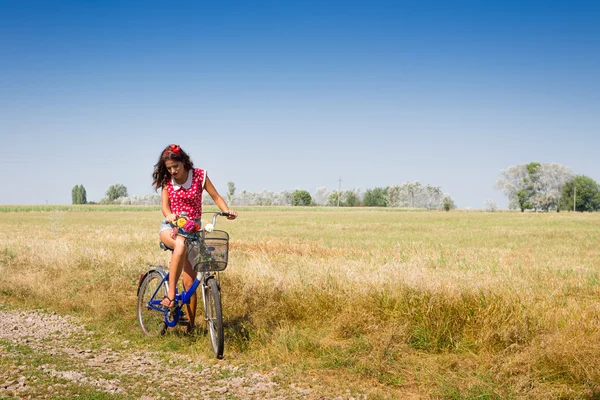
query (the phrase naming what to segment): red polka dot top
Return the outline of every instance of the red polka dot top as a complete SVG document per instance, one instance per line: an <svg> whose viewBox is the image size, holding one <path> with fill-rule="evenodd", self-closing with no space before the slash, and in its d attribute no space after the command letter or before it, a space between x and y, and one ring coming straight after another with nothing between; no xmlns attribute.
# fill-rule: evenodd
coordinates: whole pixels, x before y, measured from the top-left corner
<svg viewBox="0 0 600 400"><path fill-rule="evenodd" d="M193 173L188 173L188 177L185 183L181 185L177 184L173 178L169 180L165 183L170 201L171 211L176 214L180 214L187 211L188 218L197 219L201 217L202 213L202 195L205 184L206 171L197 167L191 171Z"/></svg>

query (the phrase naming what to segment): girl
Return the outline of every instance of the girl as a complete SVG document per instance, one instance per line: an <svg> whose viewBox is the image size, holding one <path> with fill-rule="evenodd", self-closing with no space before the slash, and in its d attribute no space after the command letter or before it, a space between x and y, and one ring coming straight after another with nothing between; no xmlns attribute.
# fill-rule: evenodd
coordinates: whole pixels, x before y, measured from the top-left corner
<svg viewBox="0 0 600 400"><path fill-rule="evenodd" d="M162 211L165 218L159 229L160 240L173 251L170 263L168 294L163 300L161 304L166 307L174 307L174 302L176 285L183 268L184 276L183 283L186 290L191 286L197 275L187 257L185 246L185 238L179 235L170 223L177 219L182 212L187 212L188 219L194 219L199 225L202 212L202 194L205 189L221 210L230 214L229 219L235 219L238 213L229 209L226 203L218 193L203 169L193 167L193 163L188 155L178 145L172 144L163 150L156 165L154 166L153 183L155 190L161 189ZM193 331L197 302L196 293L191 298L187 310L189 318L188 332Z"/></svg>

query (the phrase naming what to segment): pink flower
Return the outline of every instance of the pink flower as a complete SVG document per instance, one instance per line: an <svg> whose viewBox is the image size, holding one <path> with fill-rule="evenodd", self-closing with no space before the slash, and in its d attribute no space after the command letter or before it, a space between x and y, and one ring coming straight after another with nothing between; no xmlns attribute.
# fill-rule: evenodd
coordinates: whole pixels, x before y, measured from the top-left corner
<svg viewBox="0 0 600 400"><path fill-rule="evenodd" d="M183 229L187 232L194 232L195 228L195 221L189 218L183 227Z"/></svg>

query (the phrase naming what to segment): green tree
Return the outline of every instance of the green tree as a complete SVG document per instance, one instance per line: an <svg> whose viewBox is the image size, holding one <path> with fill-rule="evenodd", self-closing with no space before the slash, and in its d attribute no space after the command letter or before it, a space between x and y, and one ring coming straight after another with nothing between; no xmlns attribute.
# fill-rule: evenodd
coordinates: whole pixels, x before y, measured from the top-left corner
<svg viewBox="0 0 600 400"><path fill-rule="evenodd" d="M363 205L367 207L387 207L387 188L378 187L373 189L368 189L365 193L363 200Z"/></svg>
<svg viewBox="0 0 600 400"><path fill-rule="evenodd" d="M307 206L311 205L312 199L312 198L309 192L305 190L295 190L292 194L292 205L295 206Z"/></svg>
<svg viewBox="0 0 600 400"><path fill-rule="evenodd" d="M80 186L76 185L72 188L72 204L80 204L79 201L79 187Z"/></svg>
<svg viewBox="0 0 600 400"><path fill-rule="evenodd" d="M527 209L533 208L532 207L532 205L530 201L531 195L530 191L526 189L521 189L516 192L516 203L522 212L523 212Z"/></svg>
<svg viewBox="0 0 600 400"><path fill-rule="evenodd" d="M449 211L456 208L456 206L453 200L450 196L446 196L443 200L443 207L445 211Z"/></svg>
<svg viewBox="0 0 600 400"><path fill-rule="evenodd" d="M591 178L584 175L578 175L564 186L559 205L560 209L565 210L573 210L573 205L575 200L575 210L580 212L589 211L596 211L600 210L600 186Z"/></svg>
<svg viewBox="0 0 600 400"><path fill-rule="evenodd" d="M360 200L358 195L356 192L349 190L342 192L342 199L345 207L355 207L360 205Z"/></svg>
<svg viewBox="0 0 600 400"><path fill-rule="evenodd" d="M228 188L227 199L228 197L228 203L231 204L233 203L233 200L235 193L236 190L235 183L230 181L231 182L227 182Z"/></svg>
<svg viewBox="0 0 600 400"><path fill-rule="evenodd" d="M509 208L514 209L519 209L523 212L528 209L542 210L547 211L551 209L560 209L558 206L564 186L568 182L573 179L574 175L572 171L566 166L556 163L547 163L531 162L531 163L512 166L507 169L500 172L495 186L499 189L502 189L509 199Z"/></svg>
<svg viewBox="0 0 600 400"><path fill-rule="evenodd" d="M87 202L87 197L85 188L81 185L77 185L73 187L72 192L72 204L86 204Z"/></svg>
<svg viewBox="0 0 600 400"><path fill-rule="evenodd" d="M527 209L534 208L534 204L531 200L536 194L536 183L539 179L539 171L541 164L536 162L530 162L532 163L513 166L501 171L495 186L499 189L502 189L509 199L509 208L520 208L523 213Z"/></svg>
<svg viewBox="0 0 600 400"><path fill-rule="evenodd" d="M87 204L87 194L85 189L83 185L80 185L80 197L81 203L79 204Z"/></svg>
<svg viewBox="0 0 600 400"><path fill-rule="evenodd" d="M328 206L334 206L334 207L338 205L338 192L336 191L337 192L332 192L329 196L327 203ZM341 202L340 201L340 206L342 206Z"/></svg>
<svg viewBox="0 0 600 400"><path fill-rule="evenodd" d="M525 189L527 196L525 203L529 209L536 209L537 211L537 206L533 200L538 195L539 187L540 174L539 173L541 165L539 162L530 162L526 167L528 172L528 176L525 182ZM524 212L523 207L520 211Z"/></svg>
<svg viewBox="0 0 600 400"><path fill-rule="evenodd" d="M127 189L124 185L120 184L116 184L109 187L106 193L106 196L109 202L112 202L117 199L121 197L126 197L128 196Z"/></svg>

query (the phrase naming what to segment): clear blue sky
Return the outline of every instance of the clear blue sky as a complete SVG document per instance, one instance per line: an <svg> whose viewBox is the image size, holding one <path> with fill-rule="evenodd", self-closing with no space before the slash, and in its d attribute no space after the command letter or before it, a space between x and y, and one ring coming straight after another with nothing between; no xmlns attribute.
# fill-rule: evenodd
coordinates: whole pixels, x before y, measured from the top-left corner
<svg viewBox="0 0 600 400"><path fill-rule="evenodd" d="M196 165L207 169L218 190L225 194L227 180L248 191L336 188L341 176L343 188L365 189L413 181L442 187L462 207L482 208L486 199L506 208L506 197L493 187L499 171L512 165L531 162L557 162L600 182L599 134L600 125L600 2L594 1L281 1L181 2L149 1L0 1L0 164L6 176L0 192L0 204L70 204L72 186L83 183L89 200L99 200L111 184L124 183L130 195L151 193L151 172L163 146L177 142L191 155Z"/></svg>

